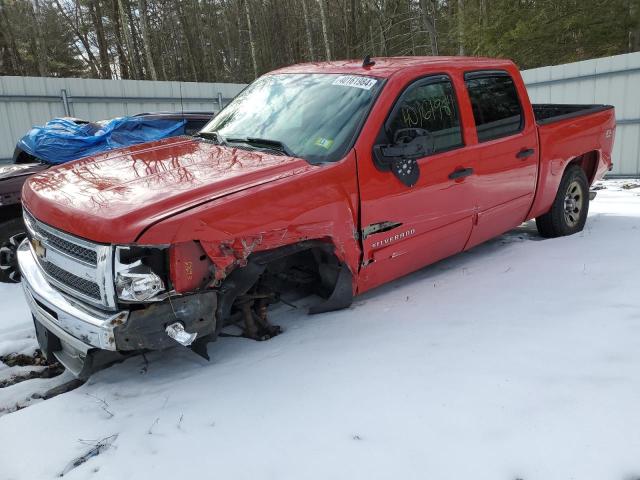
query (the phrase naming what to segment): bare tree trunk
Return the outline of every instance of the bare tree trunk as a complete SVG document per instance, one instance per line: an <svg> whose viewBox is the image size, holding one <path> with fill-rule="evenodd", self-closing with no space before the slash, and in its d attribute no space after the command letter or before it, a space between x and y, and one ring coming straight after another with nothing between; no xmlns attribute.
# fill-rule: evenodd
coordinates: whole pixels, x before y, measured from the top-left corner
<svg viewBox="0 0 640 480"><path fill-rule="evenodd" d="M244 0L244 4L249 36L250 50L253 68L254 78L258 78L258 71L256 58L255 45L253 35L251 19L249 6L248 4L248 0Z"/></svg>
<svg viewBox="0 0 640 480"><path fill-rule="evenodd" d="M311 61L315 61L315 57L311 33L311 28L307 9L306 0L301 0L304 20L306 33L307 44L308 48L309 58Z"/></svg>
<svg viewBox="0 0 640 480"><path fill-rule="evenodd" d="M153 61L151 50L151 41L149 36L148 15L147 4L146 0L138 0L138 5L140 17L141 30L147 70L152 80L156 80L158 79L156 70Z"/></svg>
<svg viewBox="0 0 640 480"><path fill-rule="evenodd" d="M229 22L223 17L223 30L226 46L226 57L223 62L223 70L225 61L228 68L228 73L234 73L235 69L235 64L231 61L234 57L234 49L229 29Z"/></svg>
<svg viewBox="0 0 640 480"><path fill-rule="evenodd" d="M640 50L640 6L637 1L632 0L629 4L629 16L632 20L631 25L629 32L629 52L634 52Z"/></svg>
<svg viewBox="0 0 640 480"><path fill-rule="evenodd" d="M46 43L42 32L44 31L41 19L40 3L39 0L34 0L33 4L30 8L33 18L33 30L32 35L35 48L35 56L36 58L38 71L40 76L46 76L48 73L48 63L47 58Z"/></svg>
<svg viewBox="0 0 640 480"><path fill-rule="evenodd" d="M363 52L356 52L357 36L357 18L356 14L357 8L357 0L351 0L350 11L349 34L348 39L349 37L349 57L353 58L359 55L365 56Z"/></svg>
<svg viewBox="0 0 640 480"><path fill-rule="evenodd" d="M458 28L458 38L459 48L458 53L461 57L465 55L464 40L464 0L457 0L458 6L457 18Z"/></svg>
<svg viewBox="0 0 640 480"><path fill-rule="evenodd" d="M201 3L197 2L194 6L196 10L195 15L195 29L197 34L198 44L197 48L201 51L201 65L203 74L202 79L209 81L215 81L217 76L216 67L216 60L212 55L212 44L208 35L210 31L218 31L217 25L214 23L210 29L206 28L205 15L202 9L207 6L207 2ZM215 23L215 15L211 15L211 18Z"/></svg>
<svg viewBox="0 0 640 480"><path fill-rule="evenodd" d="M372 23L369 23L369 35L370 49L370 53L371 57L376 55L375 43Z"/></svg>
<svg viewBox="0 0 640 480"><path fill-rule="evenodd" d="M89 41L86 35L80 31L79 25L77 24L63 8L59 1L60 0L55 0L55 3L59 11L82 45L88 58L88 63L93 75L99 78L98 63L94 55ZM80 8L76 2L76 8Z"/></svg>
<svg viewBox="0 0 640 480"><path fill-rule="evenodd" d="M22 67L23 63L19 50L16 44L15 35L11 24L6 13L4 0L0 0L0 37L4 36L12 68L11 74L18 75L25 74Z"/></svg>
<svg viewBox="0 0 640 480"><path fill-rule="evenodd" d="M420 0L420 7L422 15L424 28L428 33L430 41L431 51L432 55L439 55L438 46L437 33L435 23L435 5L434 8L434 13L433 17L430 15L428 7L428 0Z"/></svg>
<svg viewBox="0 0 640 480"><path fill-rule="evenodd" d="M100 62L100 74L101 78L108 79L112 76L110 65L108 49L105 34L101 8L100 4L100 0L91 0L89 3L89 7L93 24L96 32Z"/></svg>
<svg viewBox="0 0 640 480"><path fill-rule="evenodd" d="M169 48L166 52L176 60L169 65L172 67L174 79L180 82L184 82L186 78L184 74L185 69L184 64L184 59L185 49L182 47L181 42L180 18L175 9L171 9L169 13L170 24L167 37L171 47L173 49L173 53L169 53Z"/></svg>
<svg viewBox="0 0 640 480"><path fill-rule="evenodd" d="M409 32L411 44L411 48L410 52L412 56L416 56L417 55L415 42L414 29L414 18L412 15L409 19ZM409 0L409 9L411 6L411 0ZM419 26L418 29L419 31Z"/></svg>
<svg viewBox="0 0 640 480"><path fill-rule="evenodd" d="M483 27L486 27L487 23L487 0L480 0L480 7L481 23Z"/></svg>
<svg viewBox="0 0 640 480"><path fill-rule="evenodd" d="M381 18L378 18L379 28L379 34L381 49L381 54L385 56L388 56L388 50L387 39L385 33L385 26Z"/></svg>
<svg viewBox="0 0 640 480"><path fill-rule="evenodd" d="M161 64L162 80L166 80L165 81L169 80L169 76L167 74L165 62L165 57L166 56L162 55L160 60Z"/></svg>
<svg viewBox="0 0 640 480"><path fill-rule="evenodd" d="M144 79L145 75L141 53L143 50L139 44L140 36L138 33L139 27L137 27L137 22L133 15L131 4L130 0L124 0L123 4L126 8L125 14L126 13L131 36L132 52L133 59L137 74L137 78Z"/></svg>
<svg viewBox="0 0 640 480"><path fill-rule="evenodd" d="M196 53L203 53L197 47L192 37L193 30L196 26L187 17L187 13L180 2L177 9L180 28L180 34L186 42L186 48L182 54L186 56L191 72L191 80L198 82L199 78L196 62ZM197 63L200 65L201 61Z"/></svg>
<svg viewBox="0 0 640 480"><path fill-rule="evenodd" d="M131 32L128 27L125 21L126 17L126 14L122 0L116 0L119 14L121 21L122 31L124 35L125 45L126 45L128 62L131 67L131 73L133 73L134 79L138 79L138 72L135 63L133 53L133 42L131 36Z"/></svg>
<svg viewBox="0 0 640 480"><path fill-rule="evenodd" d="M325 49L326 59L327 61L331 61L331 53L328 35L327 23L326 19L325 10L324 0L318 0L318 2L320 9L323 37Z"/></svg>
<svg viewBox="0 0 640 480"><path fill-rule="evenodd" d="M126 79L130 78L129 69L129 62L123 47L122 32L122 20L120 15L119 2L118 0L112 0L112 11L114 19L114 29L116 40L116 49L118 53L120 73L120 78Z"/></svg>

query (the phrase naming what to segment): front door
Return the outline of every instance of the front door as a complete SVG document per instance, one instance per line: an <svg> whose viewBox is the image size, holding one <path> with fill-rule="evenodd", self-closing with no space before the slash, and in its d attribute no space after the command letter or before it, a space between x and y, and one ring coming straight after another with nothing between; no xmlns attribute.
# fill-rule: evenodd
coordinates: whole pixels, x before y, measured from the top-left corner
<svg viewBox="0 0 640 480"><path fill-rule="evenodd" d="M361 203L361 236L363 248L363 260L358 280L359 293L463 250L470 235L474 213L471 179L475 160L464 146L459 109L454 86L450 78L444 75L434 75L417 80L405 88L398 98L375 141L375 145L392 144L399 130L420 128L428 131L434 152L417 160L420 172L417 182L409 187L375 158L373 145L358 146L357 152Z"/></svg>

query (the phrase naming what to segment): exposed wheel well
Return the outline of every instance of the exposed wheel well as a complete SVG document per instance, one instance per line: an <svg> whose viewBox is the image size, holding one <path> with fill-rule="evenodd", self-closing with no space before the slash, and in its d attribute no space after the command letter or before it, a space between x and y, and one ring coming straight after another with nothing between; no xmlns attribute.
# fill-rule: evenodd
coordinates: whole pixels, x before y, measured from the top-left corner
<svg viewBox="0 0 640 480"><path fill-rule="evenodd" d="M596 151L592 151L583 154L577 157L570 161L565 170L569 168L569 166L574 165L579 165L583 170L588 180L589 186L593 183L597 169L599 158L599 153Z"/></svg>
<svg viewBox="0 0 640 480"><path fill-rule="evenodd" d="M273 292L273 304L284 297L290 301L310 295L319 297L319 305L310 307L312 313L343 308L350 305L353 293L351 287L351 274L346 264L342 263L335 254L333 245L324 241L312 240L250 255L246 266L235 270L223 281L219 289L219 300L217 312L217 332L223 327L236 308L236 300L251 291ZM345 271L349 281L345 282Z"/></svg>

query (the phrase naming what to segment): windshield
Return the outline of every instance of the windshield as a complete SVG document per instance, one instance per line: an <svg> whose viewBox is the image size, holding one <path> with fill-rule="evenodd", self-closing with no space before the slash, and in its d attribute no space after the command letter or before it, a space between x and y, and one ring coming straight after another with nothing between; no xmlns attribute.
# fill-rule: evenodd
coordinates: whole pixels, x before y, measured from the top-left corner
<svg viewBox="0 0 640 480"><path fill-rule="evenodd" d="M344 157L358 128L369 109L382 83L379 79L364 76L329 74L276 74L261 77L240 94L201 131L203 135L216 133L219 142L229 144L248 143L252 146L262 146L268 149L278 149L313 163L335 161Z"/></svg>

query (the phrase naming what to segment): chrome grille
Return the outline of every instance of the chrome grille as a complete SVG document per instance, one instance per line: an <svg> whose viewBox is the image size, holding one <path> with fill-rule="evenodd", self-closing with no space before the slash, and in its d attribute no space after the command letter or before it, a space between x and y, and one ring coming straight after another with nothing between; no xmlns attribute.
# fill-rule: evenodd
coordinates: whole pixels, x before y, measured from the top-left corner
<svg viewBox="0 0 640 480"><path fill-rule="evenodd" d="M52 245L75 258L85 261L94 265L97 263L97 256L96 252L74 244L61 238L51 235L46 237L48 242Z"/></svg>
<svg viewBox="0 0 640 480"><path fill-rule="evenodd" d="M96 251L89 248L84 247L58 236L49 229L41 228L39 224L32 215L25 211L25 223L29 223L32 229L37 233L53 247L60 251L77 259L84 261L93 265L97 265L97 255Z"/></svg>
<svg viewBox="0 0 640 480"><path fill-rule="evenodd" d="M62 283L78 291L99 301L101 300L101 296L100 289L97 283L85 280L49 262L43 262L41 265L44 271L51 277L57 281Z"/></svg>
<svg viewBox="0 0 640 480"><path fill-rule="evenodd" d="M116 308L115 295L113 281L113 255L111 246L98 244L66 233L41 222L25 209L24 218L32 251L40 267L52 286L89 304L105 309L112 310Z"/></svg>

